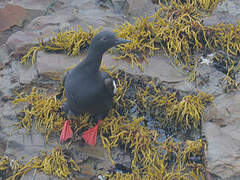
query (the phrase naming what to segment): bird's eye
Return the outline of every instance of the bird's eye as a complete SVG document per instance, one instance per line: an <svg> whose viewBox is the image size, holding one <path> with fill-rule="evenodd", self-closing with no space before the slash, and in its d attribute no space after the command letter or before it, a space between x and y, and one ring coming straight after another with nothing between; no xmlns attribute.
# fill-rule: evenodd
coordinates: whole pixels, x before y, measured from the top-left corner
<svg viewBox="0 0 240 180"><path fill-rule="evenodd" d="M101 40L102 41L106 41L106 37L102 37Z"/></svg>

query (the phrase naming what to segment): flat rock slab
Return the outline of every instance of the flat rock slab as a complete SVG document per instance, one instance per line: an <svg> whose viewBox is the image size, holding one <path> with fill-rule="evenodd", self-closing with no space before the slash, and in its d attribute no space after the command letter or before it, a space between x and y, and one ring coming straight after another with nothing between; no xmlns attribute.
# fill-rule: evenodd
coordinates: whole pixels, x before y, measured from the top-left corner
<svg viewBox="0 0 240 180"><path fill-rule="evenodd" d="M41 132L37 131L33 128L30 134L25 131L27 130L23 129L16 129L17 126L15 126L19 121L16 116L18 112L22 109L21 105L14 106L11 102L7 102L1 107L0 120L1 128L0 135L0 139L4 140L4 145L6 142L5 152L3 153L11 159L14 159L21 160L21 157L23 157L22 161L25 162L29 161L32 157L40 155L39 154L41 149L42 150L49 150L53 148L57 143L56 139L49 139L49 144L46 144L45 137Z"/></svg>
<svg viewBox="0 0 240 180"><path fill-rule="evenodd" d="M143 73L137 66L132 67L131 68L129 63L122 60L114 60L114 56L113 56L109 54L105 54L103 57L103 64L109 67L116 66L117 69L124 70L129 73L137 75L145 75L153 77L159 78L161 82L175 83L179 83L185 81L186 77L181 73L169 64L168 61L167 57L163 56L157 56L149 58L149 62L148 65L144 64L143 63L144 69ZM79 63L81 59L85 58L83 57L85 56L78 57L80 56L71 57L73 56L67 56L63 54L53 54L41 52L38 55L37 60L37 64L38 72L41 74L49 72L62 72L68 67L73 66Z"/></svg>
<svg viewBox="0 0 240 180"><path fill-rule="evenodd" d="M109 54L105 54L103 57L103 63L108 66L115 66L119 69L124 70L129 73L136 75L145 75L153 77L159 78L161 82L175 83L179 83L180 82L185 81L186 76L185 76L180 72L169 64L169 60L166 56L160 55L148 58L148 64L143 64L144 69L143 73L135 64L133 67L127 62L123 60L114 60L114 56L113 56Z"/></svg>
<svg viewBox="0 0 240 180"><path fill-rule="evenodd" d="M39 38L38 34L33 32L28 32L18 31L10 36L6 43L8 50L8 52L10 52L14 54L14 56L25 55L26 52L27 54L28 49L36 44L38 44L38 42L37 38Z"/></svg>
<svg viewBox="0 0 240 180"><path fill-rule="evenodd" d="M69 56L62 54L53 54L49 53L39 52L37 58L37 67L39 74L42 74L50 72L59 72L63 73L66 69L68 67L75 65L80 62L80 57L78 56Z"/></svg>
<svg viewBox="0 0 240 180"><path fill-rule="evenodd" d="M235 178L240 179L240 130L239 132L240 126L240 111L239 113L240 105L240 93L239 92L235 93L229 94L224 94L218 97L214 101L214 106L208 109L208 122L204 122L204 129L206 134L207 140L208 145L207 158L208 169L210 173L215 175L221 179L233 179Z"/></svg>
<svg viewBox="0 0 240 180"><path fill-rule="evenodd" d="M4 8L0 9L0 31L4 31L9 29L10 28L15 25L22 26L22 24L25 19L27 14L26 13L24 8L16 5L7 4Z"/></svg>
<svg viewBox="0 0 240 180"><path fill-rule="evenodd" d="M225 132L222 128L215 124L210 122L206 123L206 133L208 145L207 159L208 165L208 169L209 173L213 175L218 177L220 179L233 179L233 177L239 177L236 179L240 179L240 162L239 160L240 156L239 147L240 149L240 144L239 139L234 138L228 133L230 132ZM230 130L235 131L233 132L239 131L240 126L239 122L237 126L237 130L235 125L235 127L227 128Z"/></svg>
<svg viewBox="0 0 240 180"><path fill-rule="evenodd" d="M28 134L25 129L21 129L19 130L18 130L13 134L12 135L7 137L7 148L5 153L12 159L21 159L22 157L24 158L24 162L28 162L32 157L36 157L39 156L41 150L45 150L44 151L53 149L54 145L58 144L57 143L56 139L54 140L55 142L56 143L46 144L45 137L44 135L34 129L33 130L34 133Z"/></svg>

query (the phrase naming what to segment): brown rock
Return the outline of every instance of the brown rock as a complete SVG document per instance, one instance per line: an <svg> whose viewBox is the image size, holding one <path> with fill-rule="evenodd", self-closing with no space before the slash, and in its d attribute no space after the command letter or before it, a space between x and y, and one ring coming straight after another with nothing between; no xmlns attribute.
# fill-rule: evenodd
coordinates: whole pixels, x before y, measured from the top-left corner
<svg viewBox="0 0 240 180"><path fill-rule="evenodd" d="M65 11L54 15L45 16L41 16L37 18L36 18L27 26L25 31L18 31L10 36L7 41L6 43L9 52L13 52L15 54L11 54L12 57L17 57L25 54L29 48L37 44L38 44L38 39L41 38L41 40L46 41L52 36L54 31L55 32L60 29L64 31L63 29L67 28L71 25L67 22L73 20L74 17L70 14Z"/></svg>
<svg viewBox="0 0 240 180"><path fill-rule="evenodd" d="M26 17L26 13L24 9L25 8L23 8L19 6L7 4L4 8L0 9L0 31L4 31L9 29L10 28L15 25L22 26L22 24Z"/></svg>

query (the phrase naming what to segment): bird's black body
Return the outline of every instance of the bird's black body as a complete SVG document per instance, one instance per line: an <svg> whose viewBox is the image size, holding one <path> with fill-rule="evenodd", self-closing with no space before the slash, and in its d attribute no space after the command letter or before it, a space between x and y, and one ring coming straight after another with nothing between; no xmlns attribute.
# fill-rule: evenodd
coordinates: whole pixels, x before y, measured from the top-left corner
<svg viewBox="0 0 240 180"><path fill-rule="evenodd" d="M76 114L90 112L88 113L93 113L100 119L104 118L108 111L111 107L113 103L114 88L115 84L109 75L105 72L99 70L103 55L105 51L114 46L118 44L130 42L128 40L120 39L116 37L113 33L109 32L101 32L93 39L89 47L87 57L74 68L68 72L64 79L64 83L65 93L67 100L64 107L64 111L70 111Z"/></svg>

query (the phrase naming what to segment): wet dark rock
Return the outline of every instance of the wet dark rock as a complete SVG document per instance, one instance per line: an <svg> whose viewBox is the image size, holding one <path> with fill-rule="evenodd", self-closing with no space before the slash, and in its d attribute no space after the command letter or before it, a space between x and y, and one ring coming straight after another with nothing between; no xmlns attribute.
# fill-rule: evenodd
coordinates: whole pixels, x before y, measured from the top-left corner
<svg viewBox="0 0 240 180"><path fill-rule="evenodd" d="M131 169L121 164L117 163L116 162L114 169L111 171L115 172L128 173L132 173Z"/></svg>

